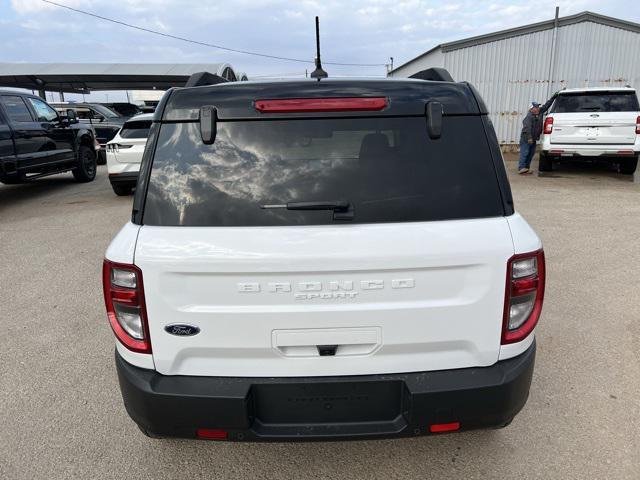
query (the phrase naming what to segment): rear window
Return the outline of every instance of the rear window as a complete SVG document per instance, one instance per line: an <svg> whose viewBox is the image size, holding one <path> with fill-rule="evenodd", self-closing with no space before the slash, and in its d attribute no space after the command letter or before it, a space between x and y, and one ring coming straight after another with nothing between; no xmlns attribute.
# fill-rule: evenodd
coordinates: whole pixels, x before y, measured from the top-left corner
<svg viewBox="0 0 640 480"><path fill-rule="evenodd" d="M148 138L150 128L152 121L131 121L125 123L120 131L120 135L122 138L135 139Z"/></svg>
<svg viewBox="0 0 640 480"><path fill-rule="evenodd" d="M22 97L18 96L2 96L1 98L4 105L6 111L10 119L15 122L32 122L33 120L31 114Z"/></svg>
<svg viewBox="0 0 640 480"><path fill-rule="evenodd" d="M443 117L442 137L434 141L427 136L425 117L395 117L218 122L214 145L202 144L198 122L162 124L151 170L143 223L150 225L179 226L257 226L340 224L331 211L307 211L260 208L265 205L307 201L349 201L355 210L353 220L344 223L408 222L500 216L504 213L495 171L480 116Z"/></svg>
<svg viewBox="0 0 640 480"><path fill-rule="evenodd" d="M583 92L572 94L563 94L559 95L554 104L553 113L571 113L595 111L604 112L635 112L640 110L637 97L635 92Z"/></svg>

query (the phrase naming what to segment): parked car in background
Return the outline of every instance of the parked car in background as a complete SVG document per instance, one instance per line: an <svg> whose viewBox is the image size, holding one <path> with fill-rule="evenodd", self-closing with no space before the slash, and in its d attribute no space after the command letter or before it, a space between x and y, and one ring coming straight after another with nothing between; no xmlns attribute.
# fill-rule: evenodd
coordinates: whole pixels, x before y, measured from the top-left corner
<svg viewBox="0 0 640 480"><path fill-rule="evenodd" d="M101 148L99 153L98 164L102 165L106 163L106 143L112 139L127 119L110 109L100 104L94 103L85 103L70 102L66 103L51 103L59 112L64 112L69 109L73 109L80 123L92 125L94 129Z"/></svg>
<svg viewBox="0 0 640 480"><path fill-rule="evenodd" d="M89 182L95 178L97 153L100 147L90 125L80 124L75 116L75 112L71 109L62 116L52 107L39 97L14 91L0 91L0 182L7 184L21 183L48 175L71 171L75 179L80 182Z"/></svg>
<svg viewBox="0 0 640 480"><path fill-rule="evenodd" d="M139 114L144 113L140 106L127 102L113 102L111 103L102 103L100 104L116 112L120 115L126 118L129 118Z"/></svg>
<svg viewBox="0 0 640 480"><path fill-rule="evenodd" d="M527 400L534 367L536 326L542 309L545 280L544 255L539 237L515 209L498 142L481 97L467 82L456 83L440 72L434 81L413 79L296 81L210 85L168 90L155 114L133 203L132 217L108 247L104 260L103 283L108 320L117 339L116 366L126 410L146 435L249 441L415 436L508 425Z"/></svg>
<svg viewBox="0 0 640 480"><path fill-rule="evenodd" d="M115 195L123 196L131 194L136 185L141 161L154 114L142 114L134 117L125 122L121 129L112 140L106 144L108 176Z"/></svg>
<svg viewBox="0 0 640 480"><path fill-rule="evenodd" d="M550 171L553 167L553 162L569 158L578 159L605 159L618 164L620 173L633 174L636 170L640 153L640 108L635 88L573 88L560 91L544 122L539 165L539 171Z"/></svg>

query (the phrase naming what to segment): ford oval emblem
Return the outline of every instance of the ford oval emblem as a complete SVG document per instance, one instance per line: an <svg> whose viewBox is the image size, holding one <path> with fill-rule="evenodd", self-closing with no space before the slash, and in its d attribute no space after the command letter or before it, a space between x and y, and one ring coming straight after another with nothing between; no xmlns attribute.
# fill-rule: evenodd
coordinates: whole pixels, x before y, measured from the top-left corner
<svg viewBox="0 0 640 480"><path fill-rule="evenodd" d="M197 334L200 332L200 328L196 326L192 325L184 324L172 324L164 327L165 331L170 334L177 336L192 336Z"/></svg>

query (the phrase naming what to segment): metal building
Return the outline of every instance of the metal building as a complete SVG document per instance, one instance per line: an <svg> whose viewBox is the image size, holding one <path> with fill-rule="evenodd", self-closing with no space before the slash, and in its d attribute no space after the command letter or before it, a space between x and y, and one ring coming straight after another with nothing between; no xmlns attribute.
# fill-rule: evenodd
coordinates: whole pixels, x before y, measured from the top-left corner
<svg viewBox="0 0 640 480"><path fill-rule="evenodd" d="M467 80L479 90L489 109L499 139L502 144L518 144L522 119L531 101L535 100L543 103L553 92L566 87L597 86L634 86L640 89L640 24L588 12L452 42L441 44L391 71L390 76L407 77L428 67L445 67L456 80Z"/></svg>

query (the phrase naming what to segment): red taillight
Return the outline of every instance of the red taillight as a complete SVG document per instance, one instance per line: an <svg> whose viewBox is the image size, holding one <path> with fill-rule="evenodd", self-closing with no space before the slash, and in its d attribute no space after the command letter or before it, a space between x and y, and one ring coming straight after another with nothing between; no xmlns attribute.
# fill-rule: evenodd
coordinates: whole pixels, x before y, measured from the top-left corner
<svg viewBox="0 0 640 480"><path fill-rule="evenodd" d="M544 134L551 134L553 129L553 117L547 117L544 122L544 126L543 130Z"/></svg>
<svg viewBox="0 0 640 480"><path fill-rule="evenodd" d="M223 440L228 438L228 432L224 430L218 429L206 429L200 428L202 429L197 429L196 434L198 438L216 440Z"/></svg>
<svg viewBox="0 0 640 480"><path fill-rule="evenodd" d="M636 119L636 127L635 132L640 135L640 117L639 115Z"/></svg>
<svg viewBox="0 0 640 480"><path fill-rule="evenodd" d="M343 97L341 98L309 98L287 99L258 100L254 102L256 110L265 113L293 113L316 112L364 111L379 111L386 107L388 100L384 97Z"/></svg>
<svg viewBox="0 0 640 480"><path fill-rule="evenodd" d="M534 329L539 319L544 299L545 277L545 259L543 249L530 253L514 255L507 263L507 273L502 337L501 344L508 344L518 342L526 338Z"/></svg>
<svg viewBox="0 0 640 480"><path fill-rule="evenodd" d="M431 433L438 433L456 431L460 429L460 422L450 422L452 423L436 424L432 424L429 428Z"/></svg>
<svg viewBox="0 0 640 480"><path fill-rule="evenodd" d="M151 353L151 348L147 318L144 296L142 273L138 267L128 264L122 264L104 260L103 267L103 286L106 309L110 325L118 340L128 349L140 353Z"/></svg>

